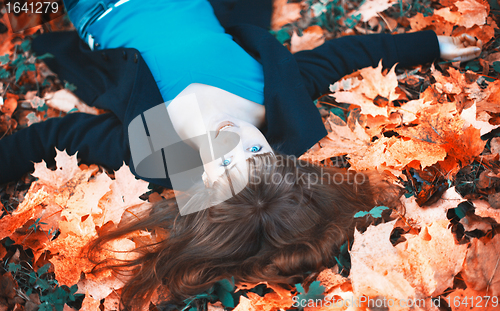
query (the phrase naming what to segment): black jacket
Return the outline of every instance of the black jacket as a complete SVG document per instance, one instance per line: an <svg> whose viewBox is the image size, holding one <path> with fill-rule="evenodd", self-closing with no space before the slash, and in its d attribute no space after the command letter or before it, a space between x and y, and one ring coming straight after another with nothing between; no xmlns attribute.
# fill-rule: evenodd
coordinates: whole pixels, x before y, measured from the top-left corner
<svg viewBox="0 0 500 311"><path fill-rule="evenodd" d="M54 163L54 147L72 154L77 153L82 162L99 164L111 169L117 169L125 162L135 174L128 141L128 124L145 111L162 103L162 97L148 68L137 50L128 48L92 51L80 40L75 32L59 32L42 35L33 42L33 48L37 54L52 53L56 58L46 59L47 65L63 79L77 85L76 95L89 105L108 109L112 112L97 116L74 112L62 118L55 118L36 124L0 140L0 183L15 180L33 169L33 162L44 160L50 164ZM264 133L270 144L283 153L299 156L327 134L318 111L312 100L328 91L329 85L355 70L369 66L376 66L381 58L385 67L390 67L397 62L401 67L430 62L439 57L439 48L436 35L431 31L399 35L373 35L346 37L329 41L314 50L300 52L293 55L263 28L249 24L237 24L225 29L245 50L262 64L264 71L264 102L266 109L266 126ZM171 189L169 178L140 178Z"/></svg>

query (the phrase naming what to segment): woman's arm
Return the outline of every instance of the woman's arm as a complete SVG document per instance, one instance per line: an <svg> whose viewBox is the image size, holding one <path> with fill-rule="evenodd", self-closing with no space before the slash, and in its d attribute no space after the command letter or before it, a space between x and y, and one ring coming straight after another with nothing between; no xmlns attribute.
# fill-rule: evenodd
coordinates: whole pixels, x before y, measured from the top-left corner
<svg viewBox="0 0 500 311"><path fill-rule="evenodd" d="M328 41L321 46L312 50L299 52L294 55L296 59L305 84L312 98L316 98L327 92L329 85L358 69L370 66L376 67L381 59L385 68L389 68L398 62L398 66L405 67L431 62L440 57L447 59L465 60L477 57L479 53L474 45L480 48L481 42L464 35L455 38L438 36L432 31L393 35L383 34L344 37Z"/></svg>
<svg viewBox="0 0 500 311"><path fill-rule="evenodd" d="M53 118L43 122L34 124L11 135L5 137L0 140L0 184L18 179L23 175L33 170L35 162L45 161L50 165L54 163L55 149L64 150L71 155L78 151L78 157L86 163L100 164L112 169L119 169L124 161L128 162L130 155L122 125L116 116L110 113L102 114L97 116L83 113L74 113L61 118Z"/></svg>

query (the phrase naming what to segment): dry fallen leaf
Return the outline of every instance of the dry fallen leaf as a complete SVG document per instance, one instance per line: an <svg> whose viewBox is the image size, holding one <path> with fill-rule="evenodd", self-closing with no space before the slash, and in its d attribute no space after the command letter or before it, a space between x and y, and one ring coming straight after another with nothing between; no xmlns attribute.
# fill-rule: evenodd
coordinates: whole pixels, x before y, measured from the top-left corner
<svg viewBox="0 0 500 311"><path fill-rule="evenodd" d="M422 226L430 225L433 221L447 220L446 214L448 209L457 207L461 202L466 201L456 191L454 186L445 191L440 199L435 203L429 206L421 207L417 204L415 196L407 198L405 196L401 196L400 200L405 209L405 217L409 224L413 225Z"/></svg>
<svg viewBox="0 0 500 311"><path fill-rule="evenodd" d="M70 91L67 89L61 89L55 92L50 92L46 93L44 99L48 106L55 109L62 111L66 113L70 112L77 111L89 114L93 114L95 115L99 114L99 109L89 106L84 103Z"/></svg>
<svg viewBox="0 0 500 311"><path fill-rule="evenodd" d="M318 162L331 157L346 154L354 155L358 154L360 156L364 155L370 143L370 137L366 134L361 126L357 122L354 131L351 131L345 122L337 116L331 113L326 122L329 126L330 130L327 136L319 142L322 148L315 152L309 151L300 157L300 159L307 160L313 162Z"/></svg>
<svg viewBox="0 0 500 311"><path fill-rule="evenodd" d="M36 187L34 184L30 189L34 190L27 193L23 201L12 214L8 214L0 219L0 240L13 234L16 229L22 227L28 220L33 219L37 211L37 207L47 199L49 195L44 189L43 187Z"/></svg>
<svg viewBox="0 0 500 311"><path fill-rule="evenodd" d="M45 160L40 163L34 163L35 170L32 174L34 177L38 177L40 182L53 186L54 188L58 188L74 177L74 175L82 170L78 167L77 153L70 157L65 151L60 151L56 149L56 155L55 159L57 166L55 171L49 170L46 165Z"/></svg>
<svg viewBox="0 0 500 311"><path fill-rule="evenodd" d="M478 239L472 239L470 248L467 255L462 275L468 287L477 291L487 291L487 294L491 296L496 296L500 295L500 271L499 267L500 263L500 258L499 254L500 250L500 236L496 235L495 237L486 243Z"/></svg>
<svg viewBox="0 0 500 311"><path fill-rule="evenodd" d="M446 229L449 221L438 221L427 227L423 227L419 235L405 234L406 241L393 246L389 239L396 220L376 226L371 226L362 234L356 231L351 253L352 266L350 278L352 282L353 291L356 296L365 295L371 297L381 296L398 300L404 300L414 298L423 298L440 295L447 287L452 286L454 277L461 270L467 250L467 245L455 245L454 237L450 229Z"/></svg>
<svg viewBox="0 0 500 311"><path fill-rule="evenodd" d="M123 165L119 170L115 172L115 178L112 182L110 179L110 192L105 196L101 196L101 200L99 202L99 206L102 211L102 215L96 219L96 224L101 226L111 221L115 224L119 223L125 211L129 208L136 205L145 205L146 210L152 205L138 198L140 196L149 191L148 186L148 182L136 179L127 166Z"/></svg>
<svg viewBox="0 0 500 311"><path fill-rule="evenodd" d="M325 42L325 38L323 34L323 30L319 25L314 25L309 27L304 30L302 36L299 37L295 31L293 33L291 37L290 46L290 52L295 53L304 50L311 50L321 45Z"/></svg>
<svg viewBox="0 0 500 311"><path fill-rule="evenodd" d="M301 3L290 3L286 0L273 0L273 14L271 22L271 30L278 30L285 25L289 23L293 22L297 20L301 17Z"/></svg>
<svg viewBox="0 0 500 311"><path fill-rule="evenodd" d="M480 134L481 136L488 133L494 129L500 127L500 125L493 125L486 121L478 120L477 117L476 109L476 105L475 102L472 106L467 109L464 109L460 115L463 120L466 121L466 126L471 125L475 128L480 130Z"/></svg>
<svg viewBox="0 0 500 311"><path fill-rule="evenodd" d="M79 309L82 311L95 311L100 310L99 308L100 304L100 300L97 300L91 297L90 295L86 294L84 300L83 298L82 307Z"/></svg>
<svg viewBox="0 0 500 311"><path fill-rule="evenodd" d="M397 0L368 0L363 2L361 6L351 14L354 15L361 14L361 21L366 22L373 17L378 16L377 13L381 12L387 9L398 2Z"/></svg>

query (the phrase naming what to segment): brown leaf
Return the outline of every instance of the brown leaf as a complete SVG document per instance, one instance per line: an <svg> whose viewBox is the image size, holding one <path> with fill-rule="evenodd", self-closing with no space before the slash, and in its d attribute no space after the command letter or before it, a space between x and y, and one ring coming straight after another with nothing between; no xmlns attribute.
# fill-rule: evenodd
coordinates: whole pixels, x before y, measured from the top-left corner
<svg viewBox="0 0 500 311"><path fill-rule="evenodd" d="M85 298L83 299L82 306L80 310L83 311L95 311L100 310L99 305L100 307L100 301L93 298L88 294L85 294Z"/></svg>
<svg viewBox="0 0 500 311"><path fill-rule="evenodd" d="M493 125L488 122L487 121L489 118L489 114L486 121L479 120L477 116L476 109L476 104L474 103L470 108L466 109L464 109L460 115L461 118L465 121L466 121L466 126L472 125L472 126L480 131L481 136L490 132L494 129L500 127L500 125Z"/></svg>
<svg viewBox="0 0 500 311"><path fill-rule="evenodd" d="M465 264L462 273L464 280L468 287L477 291L486 291L491 296L498 296L500 293L500 258L498 255L500 251L500 236L496 235L493 239L485 243L479 239L472 239L470 248L467 254Z"/></svg>
<svg viewBox="0 0 500 311"><path fill-rule="evenodd" d="M104 311L113 311L120 310L120 298L117 294L116 292L112 292L111 294L106 297L103 304L104 308Z"/></svg>
<svg viewBox="0 0 500 311"><path fill-rule="evenodd" d="M5 114L10 117L16 109L17 108L18 96L10 93L7 93L6 96L7 97L3 103L4 104L0 106L0 110Z"/></svg>
<svg viewBox="0 0 500 311"><path fill-rule="evenodd" d="M293 33L291 37L290 46L290 51L292 54L300 51L307 50L311 50L321 45L325 42L325 38L323 34L323 30L319 25L314 25L307 28L303 31L303 35L299 37L295 31Z"/></svg>
<svg viewBox="0 0 500 311"><path fill-rule="evenodd" d="M31 187L38 190L29 191L23 201L12 214L5 215L4 217L0 219L0 240L11 235L18 228L22 226L29 220L34 218L37 213L37 209L41 203L45 201L45 200L49 195L44 189L43 187L37 187L35 184Z"/></svg>
<svg viewBox="0 0 500 311"><path fill-rule="evenodd" d="M357 10L353 11L352 15L361 14L362 18L361 19L362 22L366 22L373 17L378 16L377 12L378 13L384 11L393 5L397 3L397 0L368 0L363 2L363 3Z"/></svg>
<svg viewBox="0 0 500 311"><path fill-rule="evenodd" d="M50 260L54 267L54 271L56 278L60 285L66 285L70 287L75 284L80 280L81 272L89 272L94 266L82 252L85 246L93 239L93 235L83 236L77 236L73 234L69 234L59 237L51 242L48 248L53 256Z"/></svg>
<svg viewBox="0 0 500 311"><path fill-rule="evenodd" d="M290 3L286 0L274 0L273 5L274 8L271 23L271 30L278 30L285 25L289 23L293 22L297 20L301 17L300 11L301 11L301 3Z"/></svg>

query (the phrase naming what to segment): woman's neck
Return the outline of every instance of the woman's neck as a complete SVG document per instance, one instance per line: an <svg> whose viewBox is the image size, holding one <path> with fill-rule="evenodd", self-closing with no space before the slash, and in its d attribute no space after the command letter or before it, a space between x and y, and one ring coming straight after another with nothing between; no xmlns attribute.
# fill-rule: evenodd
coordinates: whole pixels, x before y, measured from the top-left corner
<svg viewBox="0 0 500 311"><path fill-rule="evenodd" d="M265 106L261 105L215 87L203 84L193 83L186 88L166 107L175 130L181 138L194 148L199 149L199 142L193 137L201 137L210 131L214 131L216 126L226 118L232 118L241 120L249 123L259 128L263 125L265 117Z"/></svg>

